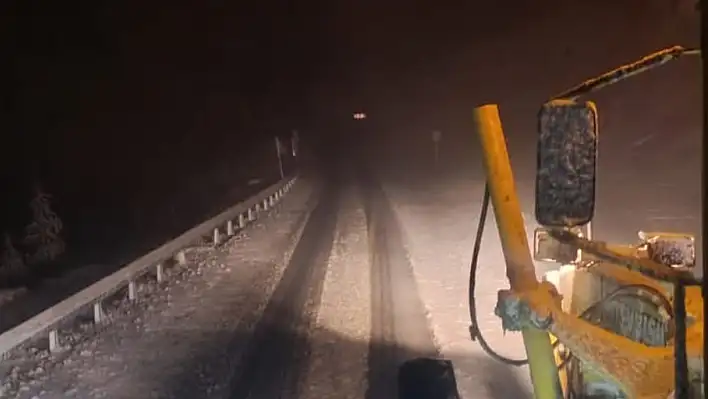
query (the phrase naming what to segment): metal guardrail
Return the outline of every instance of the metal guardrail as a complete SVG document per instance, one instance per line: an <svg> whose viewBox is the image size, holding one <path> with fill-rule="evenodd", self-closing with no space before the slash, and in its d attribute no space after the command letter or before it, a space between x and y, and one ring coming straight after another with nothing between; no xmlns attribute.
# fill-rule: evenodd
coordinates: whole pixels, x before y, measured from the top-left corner
<svg viewBox="0 0 708 399"><path fill-rule="evenodd" d="M102 301L127 286L129 300L137 299L136 281L153 269L158 281L164 279L163 262L173 259L180 264L186 263L185 248L197 242L207 235L211 235L215 244L219 244L221 239L221 229L225 228L227 237L235 233L234 223L238 223L238 228L244 228L249 221L255 220L259 211L269 209L285 195L297 180L297 176L285 178L246 200L235 205L216 216L187 231L178 237L132 262L121 269L38 314L30 319L0 335L0 356L4 358L13 350L43 335L49 338L49 351L61 350L58 331L60 324L93 306L94 321L99 324L103 319Z"/></svg>

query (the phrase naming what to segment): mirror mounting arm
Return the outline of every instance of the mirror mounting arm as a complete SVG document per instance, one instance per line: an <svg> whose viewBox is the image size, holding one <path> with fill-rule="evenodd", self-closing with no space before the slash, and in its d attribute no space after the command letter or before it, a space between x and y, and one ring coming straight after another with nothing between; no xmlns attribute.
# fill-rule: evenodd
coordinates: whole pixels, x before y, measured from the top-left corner
<svg viewBox="0 0 708 399"><path fill-rule="evenodd" d="M672 61L676 60L685 55L700 55L700 50L696 49L687 49L681 46L675 46L655 52L636 61L622 66L596 77L587 80L578 85L555 96L551 99L570 99L574 100L580 97L597 91L601 89L631 77L658 67Z"/></svg>
<svg viewBox="0 0 708 399"><path fill-rule="evenodd" d="M548 234L555 239L563 243L578 249L598 260L605 261L615 264L620 265L654 279L671 283L680 283L690 286L700 286L702 282L694 277L691 272L681 269L676 269L671 267L646 258L636 258L617 253L607 247L606 243L587 239L560 229L549 229Z"/></svg>

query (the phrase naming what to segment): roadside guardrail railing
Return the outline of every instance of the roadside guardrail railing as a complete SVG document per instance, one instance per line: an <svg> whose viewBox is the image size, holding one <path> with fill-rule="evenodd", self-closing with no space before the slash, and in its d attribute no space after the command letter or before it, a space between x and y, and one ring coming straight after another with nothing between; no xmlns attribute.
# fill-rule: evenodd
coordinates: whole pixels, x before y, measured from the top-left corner
<svg viewBox="0 0 708 399"><path fill-rule="evenodd" d="M93 317L95 324L105 321L102 302L127 286L128 299L132 301L137 299L137 280L153 270L158 283L164 280L164 263L169 260L173 260L178 264L186 264L185 249L200 241L204 236L211 236L215 245L221 244L222 228L229 237L234 235L237 228L242 229L250 222L256 220L259 212L270 209L291 189L298 177L297 176L285 178L247 199L227 209L221 213L189 230L158 248L139 258L112 274L102 279L0 335L0 357L5 358L13 350L33 340L47 337L50 352L55 352L61 349L58 331L62 323L93 307Z"/></svg>

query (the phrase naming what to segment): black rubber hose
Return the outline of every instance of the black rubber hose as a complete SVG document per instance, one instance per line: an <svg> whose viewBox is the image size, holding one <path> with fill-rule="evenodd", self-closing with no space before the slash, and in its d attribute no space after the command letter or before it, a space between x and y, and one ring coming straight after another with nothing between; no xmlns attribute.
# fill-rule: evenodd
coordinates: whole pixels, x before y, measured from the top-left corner
<svg viewBox="0 0 708 399"><path fill-rule="evenodd" d="M476 307L475 290L479 255L481 248L481 243L490 202L490 197L488 184L485 184L485 190L475 240L470 268L468 295L469 311L471 323L469 330L471 337L473 341L478 340L483 350L491 357L503 363L515 366L522 366L528 364L528 359L514 359L508 358L494 351L487 342L479 329Z"/></svg>

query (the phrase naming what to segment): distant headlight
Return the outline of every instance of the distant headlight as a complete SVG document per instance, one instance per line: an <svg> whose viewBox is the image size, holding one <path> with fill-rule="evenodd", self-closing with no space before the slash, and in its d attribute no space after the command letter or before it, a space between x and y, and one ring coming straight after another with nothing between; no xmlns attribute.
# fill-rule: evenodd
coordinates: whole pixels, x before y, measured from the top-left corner
<svg viewBox="0 0 708 399"><path fill-rule="evenodd" d="M358 112L360 113L354 113L353 115L353 119L358 120L364 119L366 118L366 114L364 113Z"/></svg>

